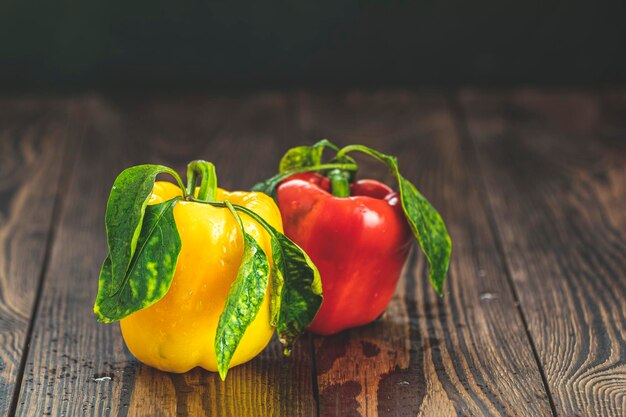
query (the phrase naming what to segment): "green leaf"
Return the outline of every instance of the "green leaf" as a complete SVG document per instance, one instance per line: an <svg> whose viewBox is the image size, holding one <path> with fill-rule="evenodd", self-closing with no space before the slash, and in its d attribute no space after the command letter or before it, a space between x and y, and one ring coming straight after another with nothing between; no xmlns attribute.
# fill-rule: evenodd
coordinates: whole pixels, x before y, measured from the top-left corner
<svg viewBox="0 0 626 417"><path fill-rule="evenodd" d="M264 181L259 182L254 185L251 189L251 191L260 192L264 193L269 196L275 199L276 195L275 190L279 183L289 176L288 174L278 174Z"/></svg>
<svg viewBox="0 0 626 417"><path fill-rule="evenodd" d="M279 165L279 174L256 184L251 189L252 191L263 192L275 199L275 189L280 182L289 176L295 173L311 171L315 171L320 164L324 148L329 147L337 151L338 147L326 139L323 139L311 146L300 146L289 149L282 158Z"/></svg>
<svg viewBox="0 0 626 417"><path fill-rule="evenodd" d="M115 180L107 203L105 221L111 268L111 282L108 288L110 296L118 292L123 284L128 268L135 253L142 224L148 201L154 186L156 175L166 172L173 174L178 180L178 176L174 171L167 167L159 165L140 165L125 169Z"/></svg>
<svg viewBox="0 0 626 417"><path fill-rule="evenodd" d="M266 295L269 276L269 266L267 256L252 236L244 231L244 246L242 262L228 295L224 309L219 319L215 341L215 348L217 359L217 364L220 377L224 380L226 376L230 362L246 330L254 320Z"/></svg>
<svg viewBox="0 0 626 417"><path fill-rule="evenodd" d="M323 139L311 146L300 146L289 149L282 158L279 165L279 173L284 173L296 169L305 167L314 166L321 164L321 160L324 148L329 147L337 151L338 147L326 139Z"/></svg>
<svg viewBox="0 0 626 417"><path fill-rule="evenodd" d="M284 268L278 267L284 265L283 256L283 249L278 239L272 234L271 239L272 256L271 283L270 292L271 290L270 307L270 323L273 327L277 327L280 314L281 296L285 282L283 272Z"/></svg>
<svg viewBox="0 0 626 417"><path fill-rule="evenodd" d="M443 295L443 287L447 276L451 254L451 239L442 218L432 205L422 196L413 184L406 179L396 170L399 183L402 206L414 234L417 238L430 266L429 279L435 290L439 295Z"/></svg>
<svg viewBox="0 0 626 417"><path fill-rule="evenodd" d="M319 271L305 252L297 245L284 235L274 229L272 233L272 261L275 273L272 282L272 295L271 310L272 325L276 327L280 341L283 345L285 354L289 355L294 341L312 322L322 303L322 286Z"/></svg>
<svg viewBox="0 0 626 417"><path fill-rule="evenodd" d="M100 273L98 291L93 311L101 322L111 322L119 320L160 300L169 290L174 274L179 254L182 246L179 234L174 220L173 209L180 196L162 203L147 206L138 238L135 252L128 269L119 286L114 278L112 263L110 254L105 260Z"/></svg>
<svg viewBox="0 0 626 417"><path fill-rule="evenodd" d="M430 267L429 279L435 290L439 295L443 295L443 287L447 276L451 253L451 240L441 216L422 194L417 190L415 186L400 174L398 165L397 158L382 153L361 145L350 145L339 152L340 157L344 152L355 151L360 151L376 158L385 163L397 178L402 206L407 219L414 234L418 241L420 246L428 261Z"/></svg>
<svg viewBox="0 0 626 417"><path fill-rule="evenodd" d="M296 244L253 211L243 206L235 206L237 210L244 212L261 224L270 235L272 251L272 280L270 290L270 324L277 329L280 340L285 348L284 352L288 356L292 344L296 337L304 331L313 320L322 302L322 285L319 271L305 252Z"/></svg>

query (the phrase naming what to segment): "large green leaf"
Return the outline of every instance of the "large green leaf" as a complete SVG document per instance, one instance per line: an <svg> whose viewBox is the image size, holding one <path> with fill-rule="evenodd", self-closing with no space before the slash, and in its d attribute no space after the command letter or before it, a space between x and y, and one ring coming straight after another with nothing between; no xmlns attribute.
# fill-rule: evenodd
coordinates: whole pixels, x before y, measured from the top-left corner
<svg viewBox="0 0 626 417"><path fill-rule="evenodd" d="M322 286L319 271L305 252L291 240L250 209L240 206L235 206L237 210L246 213L262 225L270 235L272 251L272 278L270 290L270 324L277 328L280 340L285 348L285 354L289 354L293 342L311 323L320 307L322 300Z"/></svg>
<svg viewBox="0 0 626 417"><path fill-rule="evenodd" d="M372 156L385 163L397 179L399 188L402 206L407 219L414 234L418 241L420 246L428 261L430 267L429 278L431 283L438 294L443 296L443 288L448 271L451 253L451 240L441 216L422 194L417 190L415 186L400 174L398 165L397 158L382 153L361 145L349 145L345 150L356 150Z"/></svg>
<svg viewBox="0 0 626 417"><path fill-rule="evenodd" d="M175 271L178 258L182 245L173 214L173 209L176 203L180 198L176 198L159 204L147 206L145 212L134 255L120 285L115 280L110 255L105 260L100 273L98 291L94 308L95 313L100 321L111 322L119 320L160 300L169 290Z"/></svg>
<svg viewBox="0 0 626 417"><path fill-rule="evenodd" d="M325 147L330 147L335 150L339 150L336 146L326 139L323 139L311 146L300 146L289 149L282 158L279 165L279 173L283 173L304 167L320 165L322 156Z"/></svg>
<svg viewBox="0 0 626 417"><path fill-rule="evenodd" d="M275 273L272 282L272 297L271 310L272 323L277 329L280 341L284 346L285 354L289 354L294 340L308 327L315 317L322 303L322 286L319 271L305 252L285 235L274 230L272 238L272 261Z"/></svg>
<svg viewBox="0 0 626 417"><path fill-rule="evenodd" d="M443 287L447 276L451 254L451 239L448 233L444 222L439 214L429 202L419 192L413 184L396 172L399 183L402 206L414 234L417 238L430 266L429 279L435 290L439 295L443 295Z"/></svg>
<svg viewBox="0 0 626 417"><path fill-rule="evenodd" d="M160 173L168 172L177 175L170 168L159 165L140 165L125 169L115 180L107 203L105 221L111 268L111 282L108 288L110 296L118 292L123 283L132 258L135 253L142 224L148 201L154 186L156 176Z"/></svg>
<svg viewBox="0 0 626 417"><path fill-rule="evenodd" d="M285 280L283 272L285 268L278 267L284 265L283 254L283 249L278 238L272 235L271 238L272 258L271 279L272 277L270 291L271 291L270 306L270 323L273 327L277 327L280 314L281 298Z"/></svg>
<svg viewBox="0 0 626 417"><path fill-rule="evenodd" d="M270 270L267 257L253 237L244 231L244 247L242 261L235 279L227 297L224 309L219 319L215 341L215 347L218 369L221 379L225 378L232 358L246 330L254 320L266 295Z"/></svg>

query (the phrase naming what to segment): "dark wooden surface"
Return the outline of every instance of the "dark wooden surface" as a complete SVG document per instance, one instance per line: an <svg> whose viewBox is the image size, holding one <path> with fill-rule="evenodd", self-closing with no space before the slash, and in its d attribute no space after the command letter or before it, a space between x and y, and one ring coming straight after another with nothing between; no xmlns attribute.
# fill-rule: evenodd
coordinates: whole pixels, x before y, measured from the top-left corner
<svg viewBox="0 0 626 417"><path fill-rule="evenodd" d="M233 96L199 96L139 98L98 96L62 98L5 98L0 103L0 416L176 416L404 416L497 415L622 416L626 414L626 91L551 91L520 90L499 93L472 91L445 94L387 91L335 94L267 93ZM244 189L275 171L280 155L293 144L308 143L326 136L341 144L362 143L399 156L402 170L434 204L445 218L455 245L445 299L438 298L427 283L425 259L413 250L388 311L377 323L330 337L304 335L291 358L282 357L276 339L258 358L231 371L226 382L200 368L183 375L165 374L138 363L125 348L118 325L98 325L92 313L98 272L106 251L103 220L106 200L114 178L124 167L141 163L163 163L182 172L188 160L202 158L215 162L222 187ZM363 169L384 180L386 172L363 159Z"/></svg>

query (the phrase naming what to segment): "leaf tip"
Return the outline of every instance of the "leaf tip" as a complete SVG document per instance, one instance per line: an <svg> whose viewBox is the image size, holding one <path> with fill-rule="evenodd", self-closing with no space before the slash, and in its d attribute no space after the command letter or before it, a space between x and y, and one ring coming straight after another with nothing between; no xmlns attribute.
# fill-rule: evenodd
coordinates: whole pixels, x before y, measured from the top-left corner
<svg viewBox="0 0 626 417"><path fill-rule="evenodd" d="M102 314L98 305L99 304L95 304L93 309L94 315L95 315L98 322L107 324L112 322L115 321L108 318Z"/></svg>
<svg viewBox="0 0 626 417"><path fill-rule="evenodd" d="M218 370L220 378L223 381L225 381L228 371L228 369L227 367L225 368L221 366L218 366Z"/></svg>

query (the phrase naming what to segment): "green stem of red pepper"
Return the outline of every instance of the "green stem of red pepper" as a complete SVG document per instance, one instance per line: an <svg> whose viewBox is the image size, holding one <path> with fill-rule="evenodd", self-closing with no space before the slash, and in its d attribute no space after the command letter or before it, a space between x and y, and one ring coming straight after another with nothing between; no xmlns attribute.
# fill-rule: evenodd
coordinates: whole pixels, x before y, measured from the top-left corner
<svg viewBox="0 0 626 417"><path fill-rule="evenodd" d="M329 163L325 164L318 164L311 166L306 166L282 172L262 182L255 184L252 188L253 191L260 191L272 196L274 195L274 191L280 182L294 174L316 171L324 171L338 169L350 173L358 170L358 166L353 163ZM353 174L348 175L350 178Z"/></svg>
<svg viewBox="0 0 626 417"><path fill-rule="evenodd" d="M335 157L336 158L340 158L347 154L347 153L355 151L361 152L374 157L378 159L380 159L377 152L371 149L361 145L348 145L338 151Z"/></svg>
<svg viewBox="0 0 626 417"><path fill-rule="evenodd" d="M327 178L330 180L331 188L331 192L334 196L339 197L350 197L350 173L344 170L337 169L333 169L327 174Z"/></svg>

